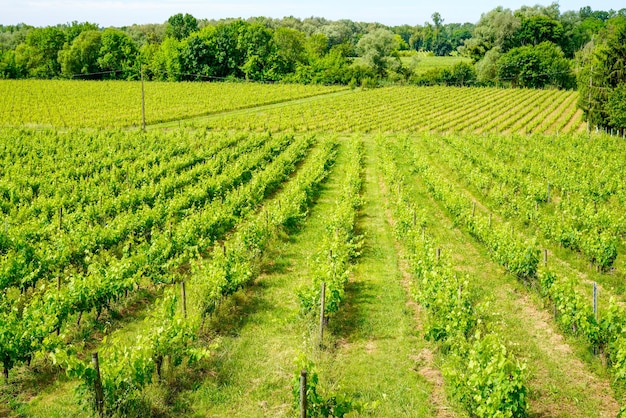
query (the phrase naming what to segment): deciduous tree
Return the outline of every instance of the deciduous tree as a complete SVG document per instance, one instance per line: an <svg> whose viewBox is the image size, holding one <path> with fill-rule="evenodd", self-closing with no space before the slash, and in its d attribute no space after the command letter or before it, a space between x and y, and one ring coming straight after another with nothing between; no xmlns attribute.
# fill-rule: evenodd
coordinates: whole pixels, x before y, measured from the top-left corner
<svg viewBox="0 0 626 418"><path fill-rule="evenodd" d="M379 75L384 75L386 71L394 61L398 61L398 57L392 57L392 52L398 49L397 40L392 32L386 29L378 29L368 34L363 36L359 41L357 45L357 52L363 59L366 64L375 69Z"/></svg>

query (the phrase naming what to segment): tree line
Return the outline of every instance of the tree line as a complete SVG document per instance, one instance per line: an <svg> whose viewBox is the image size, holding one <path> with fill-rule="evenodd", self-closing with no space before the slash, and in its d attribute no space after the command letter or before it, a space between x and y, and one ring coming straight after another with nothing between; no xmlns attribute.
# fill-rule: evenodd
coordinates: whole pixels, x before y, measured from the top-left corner
<svg viewBox="0 0 626 418"><path fill-rule="evenodd" d="M73 23L46 27L32 27L25 24L0 27L0 78L89 78L138 79L142 72L147 79L177 81L219 78L333 84L361 83L367 79L380 80L401 72L400 51L434 50L441 55L449 54L471 36L472 24L443 25L440 18L423 26L390 28L380 24L355 22L348 20L331 21L321 18L298 19L291 17L280 19L265 18L209 20L199 20L188 14L176 14L163 23L104 29L93 23Z"/></svg>
<svg viewBox="0 0 626 418"><path fill-rule="evenodd" d="M626 9L605 11L584 7L577 11L560 12L558 3L547 6L524 6L516 10L498 7L482 15L478 23L446 23L438 12L431 16L432 21L419 25L388 26L347 20L331 21L321 18L298 19L293 17L208 20L180 13L161 24L134 25L120 28L100 28L97 24L76 22L48 27L32 27L25 24L0 27L0 78L37 78L146 79L164 81L183 81L216 79L374 86L383 83L408 83L422 85L489 85L509 87L579 89L581 93L580 105L591 125L621 129L626 123L624 104L626 95L626 57L624 35ZM452 66L420 71L419 51L438 56L454 55L469 58Z"/></svg>

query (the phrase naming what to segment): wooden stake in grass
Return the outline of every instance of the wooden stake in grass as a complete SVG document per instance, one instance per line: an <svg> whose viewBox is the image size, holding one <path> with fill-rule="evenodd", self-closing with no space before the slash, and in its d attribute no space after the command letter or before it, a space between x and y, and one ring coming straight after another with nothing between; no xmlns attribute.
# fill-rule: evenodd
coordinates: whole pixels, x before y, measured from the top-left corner
<svg viewBox="0 0 626 418"><path fill-rule="evenodd" d="M181 283L182 301L182 303L183 315L186 320L187 317L187 307L186 292L185 283L183 280Z"/></svg>
<svg viewBox="0 0 626 418"><path fill-rule="evenodd" d="M593 284L593 310L594 316L596 320L598 319L597 310L597 284L595 281Z"/></svg>
<svg viewBox="0 0 626 418"><path fill-rule="evenodd" d="M544 249L544 266L547 267L548 259L548 250L546 249Z"/></svg>
<svg viewBox="0 0 626 418"><path fill-rule="evenodd" d="M436 257L438 263L440 261L441 253L441 248L437 248L436 251Z"/></svg>
<svg viewBox="0 0 626 418"><path fill-rule="evenodd" d="M103 392L100 373L99 365L98 352L94 352L92 355L92 360L94 368L96 373L95 377L94 386L96 406L96 410L99 416L103 416L104 410L104 405Z"/></svg>
<svg viewBox="0 0 626 418"><path fill-rule="evenodd" d="M303 369L300 375L300 418L307 418L307 371Z"/></svg>
<svg viewBox="0 0 626 418"><path fill-rule="evenodd" d="M63 222L63 211L62 207L59 207L59 212L58 210L59 216L59 230L62 230Z"/></svg>
<svg viewBox="0 0 626 418"><path fill-rule="evenodd" d="M548 181L547 190L547 203L550 203L551 187L551 185Z"/></svg>
<svg viewBox="0 0 626 418"><path fill-rule="evenodd" d="M320 313L320 339L319 346L323 348L323 335L325 323L325 292L326 286L325 282L322 282L321 289Z"/></svg>

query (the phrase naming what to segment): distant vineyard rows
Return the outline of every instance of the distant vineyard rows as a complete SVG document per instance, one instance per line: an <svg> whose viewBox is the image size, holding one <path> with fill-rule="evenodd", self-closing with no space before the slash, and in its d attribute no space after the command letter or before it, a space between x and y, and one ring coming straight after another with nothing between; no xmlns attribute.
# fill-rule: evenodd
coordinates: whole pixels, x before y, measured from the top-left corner
<svg viewBox="0 0 626 418"><path fill-rule="evenodd" d="M26 126L62 128L73 127L105 128L114 127L142 127L142 88L140 82L101 81L31 80L0 80L0 126ZM183 119L203 115L308 97L340 90L346 87L335 87L288 84L228 83L175 83L151 82L145 84L145 111L147 124Z"/></svg>
<svg viewBox="0 0 626 418"><path fill-rule="evenodd" d="M145 110L147 126L166 123L197 128L206 126L215 129L255 131L281 131L388 132L426 132L570 133L583 131L586 127L582 120L582 113L576 106L578 93L570 91L517 89L431 87L396 86L369 90L346 91L337 95L326 95L346 88L329 86L311 86L280 84L270 85L247 83L151 83L145 83ZM119 82L7 80L0 82L0 93L4 99L0 104L0 126L120 128L136 128L142 126L141 95L141 82Z"/></svg>
<svg viewBox="0 0 626 418"><path fill-rule="evenodd" d="M354 92L337 96L266 109L258 109L232 115L224 114L206 121L207 126L216 129L291 131L328 131L349 133L390 132L457 132L542 133L569 133L583 131L582 112L576 107L577 93L564 91L495 89L490 88L410 87L390 87Z"/></svg>

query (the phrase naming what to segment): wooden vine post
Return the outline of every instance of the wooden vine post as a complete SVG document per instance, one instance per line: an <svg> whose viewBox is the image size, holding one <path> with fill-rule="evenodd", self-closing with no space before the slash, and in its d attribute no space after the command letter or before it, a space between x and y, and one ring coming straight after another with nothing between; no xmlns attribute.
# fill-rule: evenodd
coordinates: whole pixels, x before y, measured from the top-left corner
<svg viewBox="0 0 626 418"><path fill-rule="evenodd" d="M595 282L593 282L593 310L594 316L596 320L598 319L597 310L597 283Z"/></svg>
<svg viewBox="0 0 626 418"><path fill-rule="evenodd" d="M186 320L187 317L187 304L186 291L185 282L181 280L182 305L183 315Z"/></svg>
<svg viewBox="0 0 626 418"><path fill-rule="evenodd" d="M598 320L597 307L597 284L594 280L593 285L593 311L594 317L596 321ZM594 355L597 354L598 347L594 344L593 351Z"/></svg>
<svg viewBox="0 0 626 418"><path fill-rule="evenodd" d="M104 416L104 402L103 391L100 372L99 363L98 352L94 352L92 355L92 360L95 371L94 389L95 393L96 410L99 417Z"/></svg>
<svg viewBox="0 0 626 418"><path fill-rule="evenodd" d="M325 297L326 283L322 281L321 288L320 313L320 337L319 346L323 348L323 337L325 322Z"/></svg>
<svg viewBox="0 0 626 418"><path fill-rule="evenodd" d="M300 418L306 418L307 416L307 371L303 369L300 374Z"/></svg>

